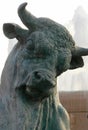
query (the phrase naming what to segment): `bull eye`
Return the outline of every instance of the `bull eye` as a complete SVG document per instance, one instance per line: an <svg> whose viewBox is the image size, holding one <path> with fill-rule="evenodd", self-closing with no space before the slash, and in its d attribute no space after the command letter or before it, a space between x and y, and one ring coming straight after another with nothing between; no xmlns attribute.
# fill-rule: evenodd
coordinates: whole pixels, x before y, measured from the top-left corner
<svg viewBox="0 0 88 130"><path fill-rule="evenodd" d="M37 52L35 54L37 57L41 57L43 55L41 53Z"/></svg>
<svg viewBox="0 0 88 130"><path fill-rule="evenodd" d="M35 52L36 57L39 58L43 58L44 56L45 55L41 52Z"/></svg>
<svg viewBox="0 0 88 130"><path fill-rule="evenodd" d="M35 46L33 43L34 42L30 39L28 39L27 42L27 49L30 50L34 50Z"/></svg>

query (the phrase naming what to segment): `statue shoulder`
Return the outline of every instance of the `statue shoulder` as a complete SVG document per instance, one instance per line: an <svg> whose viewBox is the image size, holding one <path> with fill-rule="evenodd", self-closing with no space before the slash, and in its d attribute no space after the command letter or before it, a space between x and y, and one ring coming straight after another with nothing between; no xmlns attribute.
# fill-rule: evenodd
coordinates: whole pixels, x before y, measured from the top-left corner
<svg viewBox="0 0 88 130"><path fill-rule="evenodd" d="M69 128L70 124L70 120L69 115L65 108L64 108L62 104L59 104L58 109L59 114L62 121L65 125L66 126L66 130L71 130L69 129L70 127Z"/></svg>

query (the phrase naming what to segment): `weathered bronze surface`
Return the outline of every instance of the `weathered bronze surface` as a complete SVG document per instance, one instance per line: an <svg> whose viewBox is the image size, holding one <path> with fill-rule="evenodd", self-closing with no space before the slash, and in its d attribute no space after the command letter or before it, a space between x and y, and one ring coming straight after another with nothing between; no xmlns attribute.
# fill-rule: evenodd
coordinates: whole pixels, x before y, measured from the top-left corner
<svg viewBox="0 0 88 130"><path fill-rule="evenodd" d="M13 49L7 59L5 66L3 70L1 79L0 96L0 130L70 130L69 119L67 112L61 104L58 97L57 92L57 78L60 74L69 69L74 69L83 66L83 60L81 56L88 55L88 49L79 48L75 46L75 43L71 36L65 27L47 18L37 18L25 9L27 3L23 3L18 9L18 14L20 18L23 23L28 29L22 29L19 25L10 23L4 23L3 28L4 34L9 38L17 38L18 42Z"/></svg>

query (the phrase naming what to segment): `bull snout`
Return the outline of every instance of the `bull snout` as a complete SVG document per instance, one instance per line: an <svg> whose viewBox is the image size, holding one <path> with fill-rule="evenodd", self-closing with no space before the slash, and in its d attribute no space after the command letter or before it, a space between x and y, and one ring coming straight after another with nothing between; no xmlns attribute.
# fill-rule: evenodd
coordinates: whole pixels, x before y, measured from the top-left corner
<svg viewBox="0 0 88 130"><path fill-rule="evenodd" d="M36 98L34 97L38 98L42 98L47 97L52 94L55 93L56 82L55 77L54 75L53 77L53 75L50 71L46 70L38 70L34 71L28 75L26 82L27 80L26 84L25 88L26 86L26 90L27 94L33 98Z"/></svg>
<svg viewBox="0 0 88 130"><path fill-rule="evenodd" d="M23 95L21 96L30 97L29 99L38 100L40 100L46 97L48 97L53 94L56 94L56 78L54 74L55 73L51 73L53 72L45 69L38 69L40 70L36 70L28 73L24 79L23 80L23 75L22 77L19 81L19 77L17 80L16 78L15 86L16 92L20 92L18 93Z"/></svg>
<svg viewBox="0 0 88 130"><path fill-rule="evenodd" d="M38 89L42 91L44 89L49 89L55 87L56 84L55 81L54 77L49 73L45 71L46 72L42 71L44 72L39 71L35 71L33 72L29 75L28 80L26 85L30 88L33 88Z"/></svg>

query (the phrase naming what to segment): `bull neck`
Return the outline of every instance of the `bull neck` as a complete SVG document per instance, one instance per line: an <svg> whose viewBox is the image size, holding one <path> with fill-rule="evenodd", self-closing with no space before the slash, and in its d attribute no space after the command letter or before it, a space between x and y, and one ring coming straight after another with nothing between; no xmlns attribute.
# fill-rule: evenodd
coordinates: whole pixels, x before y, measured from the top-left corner
<svg viewBox="0 0 88 130"><path fill-rule="evenodd" d="M51 96L45 99L40 102L34 102L36 103L27 104L26 102L22 103L24 102L20 102L18 101L17 105L17 109L18 109L16 114L17 114L18 117L23 117L23 121L21 118L21 122L19 121L18 121L19 123L17 124L21 124L24 126L20 128L22 129L19 128L19 129L17 128L16 130L24 130L23 129L24 127L25 129L26 130L57 130L61 129L62 130L61 126L58 121L59 121L59 116L60 118L59 112L59 108L58 110L59 104L60 104L58 99L59 99L58 95L51 95ZM18 114L19 109L20 111ZM21 108L22 107L24 108Z"/></svg>
<svg viewBox="0 0 88 130"><path fill-rule="evenodd" d="M11 130L9 129L14 130L25 130L23 129L28 130L65 130L61 124L61 119L60 110L59 110L61 106L60 104L58 95L56 94L57 95L52 95L47 98L46 98L40 102L37 102L33 103L35 102L27 103L24 99L24 101L18 96L16 96L13 100L12 98L12 102L11 102L7 104L7 108L8 107L6 111L7 111L7 117L8 115L7 119L5 118L8 122L6 129ZM10 106L8 106L8 104L10 104Z"/></svg>

